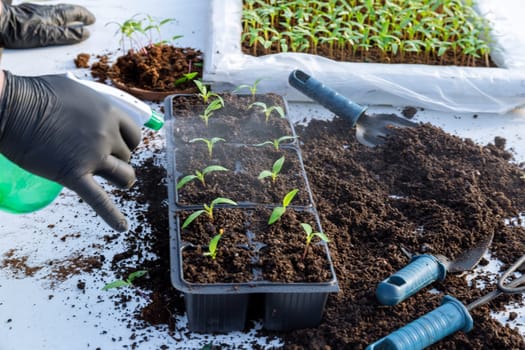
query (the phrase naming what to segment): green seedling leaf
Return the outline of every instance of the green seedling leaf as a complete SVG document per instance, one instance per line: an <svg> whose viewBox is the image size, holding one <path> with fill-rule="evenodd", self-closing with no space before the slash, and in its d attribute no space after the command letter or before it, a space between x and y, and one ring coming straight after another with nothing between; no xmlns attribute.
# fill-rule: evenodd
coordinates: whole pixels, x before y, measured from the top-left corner
<svg viewBox="0 0 525 350"><path fill-rule="evenodd" d="M225 230L221 229L220 229L218 234L213 237L210 241L208 247L208 252L202 253L206 256L210 256L213 259L217 258L216 257L218 244Z"/></svg>
<svg viewBox="0 0 525 350"><path fill-rule="evenodd" d="M178 182L176 187L178 191L180 189L189 182L195 179L197 179L197 176L195 175L189 175L185 176Z"/></svg>
<svg viewBox="0 0 525 350"><path fill-rule="evenodd" d="M230 199L221 197L218 197L211 202L212 206L219 204L227 204L236 205L238 204L234 201Z"/></svg>
<svg viewBox="0 0 525 350"><path fill-rule="evenodd" d="M286 209L285 207L275 207L272 212L269 219L268 224L270 225L274 223L279 220L281 216L285 213Z"/></svg>
<svg viewBox="0 0 525 350"><path fill-rule="evenodd" d="M139 278L147 274L149 272L146 270L139 270L134 272L133 272L129 274L128 279L128 281L132 283L135 279Z"/></svg>
<svg viewBox="0 0 525 350"><path fill-rule="evenodd" d="M285 158L283 155L282 157L275 161L272 168L273 173L274 173L278 174L281 170L285 160Z"/></svg>
<svg viewBox="0 0 525 350"><path fill-rule="evenodd" d="M195 175L191 174L183 177L177 184L176 188L177 188L178 191L180 189L189 182L193 180L197 179L201 182L203 186L206 186L205 177L206 174L216 171L228 171L230 170L226 168L219 165L212 165L205 168L201 171L197 170L195 171Z"/></svg>
<svg viewBox="0 0 525 350"><path fill-rule="evenodd" d="M267 177L271 177L273 183L276 179L281 170L284 163L285 158L283 155L282 157L275 161L272 167L272 171L267 170L263 170L258 176L258 179L263 179Z"/></svg>
<svg viewBox="0 0 525 350"><path fill-rule="evenodd" d="M325 242L329 242L329 240L327 236L322 232L313 232L313 230L310 224L306 223L301 223L301 225L306 234L306 242L302 257L303 261L305 259L307 254L308 248L311 242L314 237L318 237L320 239Z"/></svg>
<svg viewBox="0 0 525 350"><path fill-rule="evenodd" d="M272 177L273 175L273 173L269 170L264 170L258 175L258 179L262 180L263 179L267 177Z"/></svg>
<svg viewBox="0 0 525 350"><path fill-rule="evenodd" d="M272 145L276 151L280 149L280 144L285 141L294 139L298 138L295 136L282 136L281 138L266 141L262 143L256 144L254 144L254 146L259 147L267 145Z"/></svg>
<svg viewBox="0 0 525 350"><path fill-rule="evenodd" d="M186 218L186 219L183 223L182 227L181 228L183 229L187 227L190 224L199 216L202 214L206 213L206 210L200 210L196 211Z"/></svg>
<svg viewBox="0 0 525 350"><path fill-rule="evenodd" d="M283 206L286 207L288 206L295 196L297 194L298 190L299 189L295 189L286 194L286 195L283 200Z"/></svg>
<svg viewBox="0 0 525 350"><path fill-rule="evenodd" d="M282 201L283 205L282 207L275 207L272 212L269 219L268 224L272 224L279 220L281 216L285 213L286 209L297 193L299 189L294 189L286 194Z"/></svg>
<svg viewBox="0 0 525 350"><path fill-rule="evenodd" d="M143 276L147 274L149 272L146 270L139 270L129 274L126 280L117 280L113 282L109 283L104 286L102 290L106 291L110 289L123 287L126 286L132 286L134 280Z"/></svg>
<svg viewBox="0 0 525 350"><path fill-rule="evenodd" d="M262 79L263 78L258 78L252 85L244 84L240 85L232 91L235 92L239 92L240 90L247 89L251 92L250 93L252 96L253 97L256 95L257 91L257 87L260 82Z"/></svg>
<svg viewBox="0 0 525 350"><path fill-rule="evenodd" d="M124 286L128 286L131 284L126 281L122 280L116 280L116 281L106 284L103 288L104 291L106 291L110 289L124 287Z"/></svg>
<svg viewBox="0 0 525 350"><path fill-rule="evenodd" d="M196 85L199 91L198 96L200 96L204 103L207 104L212 96L216 98L215 102L218 100L220 105L224 107L224 102L221 96L216 93L211 92L206 85L199 80L193 80Z"/></svg>
<svg viewBox="0 0 525 350"><path fill-rule="evenodd" d="M204 175L205 174L216 171L228 171L230 170L222 166L218 165L212 165L207 167L203 170Z"/></svg>
<svg viewBox="0 0 525 350"><path fill-rule="evenodd" d="M200 142L202 142L206 144L208 152L208 155L210 159L212 158L213 150L215 144L220 141L225 142L225 139L218 137L212 137L211 139L201 138L195 138L190 140L189 143Z"/></svg>

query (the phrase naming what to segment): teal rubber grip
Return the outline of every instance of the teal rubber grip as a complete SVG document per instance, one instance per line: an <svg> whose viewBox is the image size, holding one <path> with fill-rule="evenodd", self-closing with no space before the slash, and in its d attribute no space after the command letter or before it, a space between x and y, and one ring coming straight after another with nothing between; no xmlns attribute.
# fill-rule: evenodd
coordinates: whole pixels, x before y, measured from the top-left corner
<svg viewBox="0 0 525 350"><path fill-rule="evenodd" d="M414 257L408 265L379 283L376 289L376 297L381 304L390 306L395 305L401 302L433 282L439 280L443 280L446 276L447 269L444 264L439 261L435 256L427 254Z"/></svg>
<svg viewBox="0 0 525 350"><path fill-rule="evenodd" d="M305 95L329 110L339 116L349 121L354 126L357 121L366 110L367 108L356 103L341 95L334 90L326 86L318 80L312 77L306 73L300 70L293 70L289 76L289 84L296 89Z"/></svg>
<svg viewBox="0 0 525 350"><path fill-rule="evenodd" d="M458 331L469 332L473 327L473 319L465 306L458 300L450 296L444 296L441 306L383 338L368 346L365 350L418 350L423 349Z"/></svg>

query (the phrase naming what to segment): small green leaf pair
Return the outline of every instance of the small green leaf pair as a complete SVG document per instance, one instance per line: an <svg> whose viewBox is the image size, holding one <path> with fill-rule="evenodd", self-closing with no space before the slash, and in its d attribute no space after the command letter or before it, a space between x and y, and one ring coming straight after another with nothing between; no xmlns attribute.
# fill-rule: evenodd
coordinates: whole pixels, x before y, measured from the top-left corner
<svg viewBox="0 0 525 350"><path fill-rule="evenodd" d="M275 182L276 179L281 170L285 160L284 156L280 157L282 158L277 159L274 163L272 167L272 170L262 170L258 176L258 179L262 180L263 179L267 177L271 177L272 182Z"/></svg>
<svg viewBox="0 0 525 350"><path fill-rule="evenodd" d="M196 170L194 175L192 174L184 176L177 184L176 188L177 188L178 191L180 189L189 182L193 180L197 179L201 182L203 186L206 186L205 177L205 175L215 171L228 171L228 169L218 165L213 165L205 168L201 171L200 170Z"/></svg>
<svg viewBox="0 0 525 350"><path fill-rule="evenodd" d="M212 223L214 219L213 215L213 211L214 207L218 204L224 204L237 205L236 201L226 198L219 197L215 199L209 204L204 204L204 209L198 210L194 212L186 218L181 227L183 229L193 222L196 218L203 214L209 215L208 217Z"/></svg>
<svg viewBox="0 0 525 350"><path fill-rule="evenodd" d="M268 224L270 225L278 221L285 212L287 208L297 193L299 189L294 189L286 194L282 202L283 206L275 207L272 212L269 219Z"/></svg>
<svg viewBox="0 0 525 350"><path fill-rule="evenodd" d="M285 118L284 109L280 106L272 106L268 107L264 102L253 102L249 107L250 109L255 106L259 107L263 112L265 116L265 122L268 123L270 117L274 111L278 113L278 114L281 118Z"/></svg>
<svg viewBox="0 0 525 350"><path fill-rule="evenodd" d="M146 270L139 270L129 274L126 280L117 280L113 282L109 283L104 286L102 290L106 291L110 289L123 287L126 286L132 286L134 280L143 276L147 274L149 272Z"/></svg>
<svg viewBox="0 0 525 350"><path fill-rule="evenodd" d="M323 241L325 242L329 242L329 240L327 236L322 232L314 232L310 224L306 223L301 223L301 225L304 230L306 234L306 243L304 251L302 257L303 261L305 259L307 254L308 248L313 238L317 236L319 238Z"/></svg>

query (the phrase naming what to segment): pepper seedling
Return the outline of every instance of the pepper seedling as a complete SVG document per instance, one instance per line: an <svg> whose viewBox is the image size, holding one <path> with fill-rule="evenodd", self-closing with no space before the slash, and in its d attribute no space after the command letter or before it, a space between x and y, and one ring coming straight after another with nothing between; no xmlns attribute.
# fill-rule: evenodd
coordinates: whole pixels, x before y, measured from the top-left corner
<svg viewBox="0 0 525 350"><path fill-rule="evenodd" d="M220 141L226 142L225 141L225 139L217 137L214 137L210 139L202 138L195 138L189 141L189 143L199 142L204 142L206 145L208 150L208 154L210 159L212 158L214 144Z"/></svg>
<svg viewBox="0 0 525 350"><path fill-rule="evenodd" d="M251 85L245 84L239 85L235 90L234 88L233 92L237 92L244 89L248 89L249 90L252 97L253 98L254 98L257 92L257 87L260 82L262 79L263 78L259 78Z"/></svg>
<svg viewBox="0 0 525 350"><path fill-rule="evenodd" d="M285 213L286 209L297 193L299 189L293 189L293 190L287 193L283 199L282 204L282 206L275 207L272 212L269 219L268 224L270 225L276 222Z"/></svg>
<svg viewBox="0 0 525 350"><path fill-rule="evenodd" d="M280 106L272 106L268 107L264 102L254 102L249 106L249 110L250 109L255 106L260 107L262 110L265 116L265 122L268 123L270 117L274 111L278 113L281 118L285 118L284 111L282 107Z"/></svg>
<svg viewBox="0 0 525 350"><path fill-rule="evenodd" d="M216 93L211 92L208 88L207 85L203 84L200 80L194 80L194 82L197 87L199 91L198 96L200 96L204 104L207 104L211 97L217 98L215 99L220 101L221 107L224 106L224 102L221 96Z"/></svg>
<svg viewBox="0 0 525 350"><path fill-rule="evenodd" d="M273 163L272 170L262 170L258 176L258 179L262 180L263 179L267 177L271 177L272 182L275 182L276 179L281 170L285 160L285 159L284 155L282 157L278 159Z"/></svg>
<svg viewBox="0 0 525 350"><path fill-rule="evenodd" d="M226 168L219 165L212 165L205 168L201 171L199 170L195 170L195 174L192 174L184 176L177 184L176 188L177 188L178 191L180 189L189 182L193 180L197 179L201 182L204 187L206 186L205 178L205 174L206 175L212 172L219 171L228 171L230 170Z"/></svg>
<svg viewBox="0 0 525 350"><path fill-rule="evenodd" d="M313 238L317 236L318 237L323 241L325 242L329 242L329 240L327 236L322 232L314 232L310 224L306 223L301 223L301 225L304 230L306 234L306 242L302 258L303 261L305 259L307 254L308 248Z"/></svg>
<svg viewBox="0 0 525 350"><path fill-rule="evenodd" d="M208 122L210 117L213 115L214 111L221 109L223 106L221 100L217 99L215 99L209 103L203 113L199 115L200 118L204 120L206 127L208 126Z"/></svg>
<svg viewBox="0 0 525 350"><path fill-rule="evenodd" d="M198 210L194 212L186 218L181 227L183 229L185 228L198 217L203 214L209 215L208 217L212 223L214 219L213 215L213 211L214 207L218 204L224 204L237 205L236 202L228 198L218 197L213 200L210 204L204 204L204 209Z"/></svg>
<svg viewBox="0 0 525 350"><path fill-rule="evenodd" d="M224 232L224 229L220 228L222 229L219 229L219 233L213 237L210 241L208 245L208 252L204 252L203 255L205 256L209 256L213 259L217 258L216 257L218 244Z"/></svg>
<svg viewBox="0 0 525 350"><path fill-rule="evenodd" d="M176 88L177 86L192 80L198 75L198 72L190 72L188 73L183 73L182 77L179 78L173 83Z"/></svg>
<svg viewBox="0 0 525 350"><path fill-rule="evenodd" d="M272 145L276 151L280 150L280 146L282 142L289 140L292 140L297 138L297 136L282 136L282 137L275 139L266 141L262 143L256 144L254 144L254 146L259 147L267 145Z"/></svg>
<svg viewBox="0 0 525 350"><path fill-rule="evenodd" d="M149 272L146 270L139 270L129 274L126 280L117 280L113 282L106 284L102 289L102 290L106 291L110 289L123 287L126 286L132 286L134 280L143 276L147 274Z"/></svg>

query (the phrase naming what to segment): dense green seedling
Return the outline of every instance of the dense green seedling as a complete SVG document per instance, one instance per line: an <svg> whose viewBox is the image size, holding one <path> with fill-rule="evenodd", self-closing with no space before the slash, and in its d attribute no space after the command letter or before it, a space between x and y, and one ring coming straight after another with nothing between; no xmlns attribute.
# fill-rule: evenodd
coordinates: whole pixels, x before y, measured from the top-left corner
<svg viewBox="0 0 525 350"><path fill-rule="evenodd" d="M198 217L203 214L207 215L211 222L214 220L213 211L216 205L220 204L224 204L237 205L237 203L230 199L226 198L219 197L215 199L209 204L204 204L204 209L195 211L185 219L181 228L183 229L185 228Z"/></svg>
<svg viewBox="0 0 525 350"><path fill-rule="evenodd" d="M281 118L285 118L284 111L282 107L277 105L273 106L268 106L263 102L253 102L249 107L250 109L254 107L255 106L260 108L264 114L265 116L265 121L267 124L272 114L272 112L276 112Z"/></svg>
<svg viewBox="0 0 525 350"><path fill-rule="evenodd" d="M299 189L294 189L286 194L282 202L282 206L276 207L273 210L270 216L268 223L270 225L278 221L285 212L287 208L297 193Z"/></svg>
<svg viewBox="0 0 525 350"><path fill-rule="evenodd" d="M273 163L272 170L262 170L258 176L258 179L262 180L263 179L269 177L270 177L273 183L276 179L281 170L285 160L286 159L283 155L282 157L278 159Z"/></svg>
<svg viewBox="0 0 525 350"><path fill-rule="evenodd" d="M187 175L182 178L177 184L176 187L178 190L191 181L195 180L199 180L204 187L206 186L205 178L205 174L206 175L212 172L219 171L228 171L230 170L226 168L219 165L212 165L207 167L202 170L195 170L194 174Z"/></svg>
<svg viewBox="0 0 525 350"><path fill-rule="evenodd" d="M147 274L148 270L139 270L129 274L126 280L116 280L113 282L106 284L103 288L104 292L110 289L123 287L126 286L132 286L134 280L143 276Z"/></svg>
<svg viewBox="0 0 525 350"><path fill-rule="evenodd" d="M214 145L218 142L223 142L226 140L218 137L214 137L209 139L205 138L195 138L189 141L191 143L198 142L202 142L206 144L209 158L211 159L213 155L213 151Z"/></svg>
<svg viewBox="0 0 525 350"><path fill-rule="evenodd" d="M308 248L311 242L314 237L318 237L320 239L325 242L329 242L329 240L327 236L322 232L314 232L310 224L306 223L301 223L301 225L306 234L304 251L302 257L303 261L305 259L307 254Z"/></svg>
<svg viewBox="0 0 525 350"><path fill-rule="evenodd" d="M447 55L455 65L474 65L477 59L484 60L485 65L489 65L490 42L488 21L477 14L472 7L473 0L348 0L344 1L298 0L244 0L242 20L243 31L241 39L249 48L254 55L268 53L269 50L281 52L302 52L318 54L320 46L332 56L344 60L354 61L369 60L368 54L371 48L379 48L382 62L389 62L394 57L404 59L417 57L422 63L428 63L432 59L442 60Z"/></svg>
<svg viewBox="0 0 525 350"><path fill-rule="evenodd" d="M280 146L282 142L289 140L292 140L298 137L294 136L282 136L281 138L266 141L262 143L256 144L254 144L254 146L259 147L267 145L272 145L276 151L280 150Z"/></svg>

